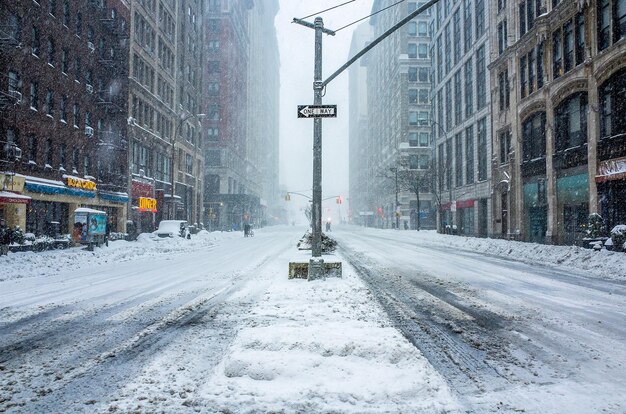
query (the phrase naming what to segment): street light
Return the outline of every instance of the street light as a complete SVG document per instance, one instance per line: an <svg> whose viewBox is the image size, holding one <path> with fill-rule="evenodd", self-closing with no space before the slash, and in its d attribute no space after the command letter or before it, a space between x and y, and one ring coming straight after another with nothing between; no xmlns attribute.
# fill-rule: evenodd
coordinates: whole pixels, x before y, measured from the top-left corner
<svg viewBox="0 0 626 414"><path fill-rule="evenodd" d="M170 215L170 219L175 219L175 206L174 202L175 184L175 144L178 133L182 125L188 120L192 118L196 117L200 119L205 117L206 114L201 113L199 114L190 114L180 119L174 131L171 141L172 156L171 165L171 196L170 200L171 206ZM198 144L196 142L196 147Z"/></svg>

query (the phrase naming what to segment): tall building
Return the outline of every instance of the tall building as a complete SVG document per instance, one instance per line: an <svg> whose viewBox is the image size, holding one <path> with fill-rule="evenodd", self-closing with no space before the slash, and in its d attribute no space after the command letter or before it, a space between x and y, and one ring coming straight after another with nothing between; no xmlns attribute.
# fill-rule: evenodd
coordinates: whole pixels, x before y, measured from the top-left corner
<svg viewBox="0 0 626 414"><path fill-rule="evenodd" d="M366 222L374 226L393 227L398 222L400 227L416 228L418 213L421 218L421 227L434 227L433 198L425 184L420 190L420 203L418 207L416 194L405 187L396 185L395 174L404 171L413 171L424 177L430 165L431 149L430 101L429 96L431 58L429 52L430 34L428 29L429 13L422 13L371 50L363 59L367 72L367 116L369 120L367 144L365 151L352 147L352 151L361 151L363 155L350 154L361 162L368 162L363 167L368 169L366 194L351 194L351 207L363 211L364 215L372 215ZM376 38L417 8L421 3L410 1L398 5L372 17L371 24L372 38ZM373 5L373 13L391 5L392 1L376 0ZM366 176L353 176L360 183Z"/></svg>
<svg viewBox="0 0 626 414"><path fill-rule="evenodd" d="M107 211L112 222L112 231L125 231L128 198L127 129L129 6L126 0L79 1L75 0L17 0L1 3L0 11L0 215L11 226L19 225L23 229L37 235L72 232L74 211L81 206Z"/></svg>
<svg viewBox="0 0 626 414"><path fill-rule="evenodd" d="M248 161L255 174L249 174L253 192L259 194L261 207L259 221L268 224L278 224L280 217L285 215L279 185L279 101L280 81L279 77L280 63L278 41L274 21L279 8L278 0L262 0L254 2L254 7L250 10L248 30L249 45L248 102L249 111L247 129L248 133L247 154Z"/></svg>
<svg viewBox="0 0 626 414"><path fill-rule="evenodd" d="M367 226L373 226L374 211L371 210L373 204L370 199L372 195L369 187L372 183L370 175L372 170L369 166L370 162L368 129L369 125L367 91L367 71L364 58L349 67L349 179L349 219L351 223ZM369 23L361 23L353 33L349 55L353 56L361 50L372 40L371 27Z"/></svg>
<svg viewBox="0 0 626 414"><path fill-rule="evenodd" d="M491 166L492 150L491 127L491 99L487 69L490 53L489 33L490 33L488 2L484 0L466 0L460 1L442 0L435 4L429 27L434 34L431 49L433 60L431 76L432 86L432 105L435 116L432 122L432 132L435 144L434 151L434 174L433 185L436 199L439 230L461 234L487 237L491 232Z"/></svg>
<svg viewBox="0 0 626 414"><path fill-rule="evenodd" d="M584 238L588 215L596 212L602 215L608 228L626 222L626 119L621 112L626 104L626 0L559 1L555 0L528 0L515 2L498 1L498 6L491 9L490 19L493 26L499 28L491 36L491 82L494 104L494 164L493 220L495 233L530 241L552 243L574 243Z"/></svg>
<svg viewBox="0 0 626 414"><path fill-rule="evenodd" d="M208 4L208 12L206 16L206 66L206 113L205 160L205 219L213 229L239 229L246 220L258 226L267 223L269 206L276 207L278 194L278 118L278 77L279 67L276 36L273 21L278 9L277 1L227 0L210 0Z"/></svg>
<svg viewBox="0 0 626 414"><path fill-rule="evenodd" d="M202 222L203 174L203 155L201 135L202 108L203 28L203 2L199 0L137 0L131 2L130 91L128 98L128 125L130 140L130 169L132 174L129 186L131 190L131 218L142 231L151 231L156 223L164 219L185 219L191 224Z"/></svg>

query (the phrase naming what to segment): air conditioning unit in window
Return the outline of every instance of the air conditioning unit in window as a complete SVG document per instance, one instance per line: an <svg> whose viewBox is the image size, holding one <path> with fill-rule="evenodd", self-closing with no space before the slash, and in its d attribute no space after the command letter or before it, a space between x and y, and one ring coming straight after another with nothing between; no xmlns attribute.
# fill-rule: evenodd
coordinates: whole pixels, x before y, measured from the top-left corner
<svg viewBox="0 0 626 414"><path fill-rule="evenodd" d="M93 93L93 86L89 84L87 84L86 87L87 92L91 94Z"/></svg>
<svg viewBox="0 0 626 414"><path fill-rule="evenodd" d="M88 41L87 44L87 46L91 53L93 53L95 50L95 46L92 42Z"/></svg>
<svg viewBox="0 0 626 414"><path fill-rule="evenodd" d="M93 137L94 133L94 129L91 127L87 126L86 128L85 126L85 135L89 137Z"/></svg>
<svg viewBox="0 0 626 414"><path fill-rule="evenodd" d="M6 154L6 158L9 159L19 160L22 156L22 150L14 144L10 143L6 143L4 146L4 153Z"/></svg>

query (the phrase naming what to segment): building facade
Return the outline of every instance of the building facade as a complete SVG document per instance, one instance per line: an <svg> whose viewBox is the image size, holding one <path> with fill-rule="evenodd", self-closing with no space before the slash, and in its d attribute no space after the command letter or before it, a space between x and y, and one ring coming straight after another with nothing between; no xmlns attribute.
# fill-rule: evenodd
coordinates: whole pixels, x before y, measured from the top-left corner
<svg viewBox="0 0 626 414"><path fill-rule="evenodd" d="M432 195L425 184L421 189L419 207L416 194L405 187L397 184L396 175L408 171L414 172L421 177L426 175L430 165L431 151L430 101L429 96L431 59L429 48L431 38L428 27L429 11L420 15L388 37L363 58L367 73L367 112L369 120L368 137L365 157L369 170L367 179L370 183L366 195L358 195L365 198L366 205L356 208L373 217L367 220L373 225L390 228L398 225L402 228L416 228L418 214L422 227L433 227L435 223ZM409 1L371 17L372 38L376 38L417 8L424 2ZM390 5L390 1L374 1L372 13Z"/></svg>
<svg viewBox="0 0 626 414"><path fill-rule="evenodd" d="M277 1L227 0L210 0L207 5L205 46L206 50L206 83L205 156L205 219L211 229L232 230L241 229L244 221L259 226L268 223L270 206L278 209L278 116L279 66L276 35L273 21L278 9Z"/></svg>
<svg viewBox="0 0 626 414"><path fill-rule="evenodd" d="M490 21L499 30L491 36L492 54L490 68L492 92L494 103L494 159L493 223L495 235L519 237L523 240L546 243L575 243L584 238L588 215L596 212L602 215L608 228L626 222L626 209L623 202L626 196L626 118L618 111L623 110L626 100L626 0L573 1L541 0L501 2L491 10Z"/></svg>
<svg viewBox="0 0 626 414"><path fill-rule="evenodd" d="M491 99L487 69L490 53L489 33L490 33L488 2L484 0L466 0L454 2L447 0L436 3L431 16L430 27L434 34L431 48L433 67L431 74L432 88L432 108L435 115L432 121L432 133L434 140L434 167L432 185L435 193L439 230L461 234L485 237L491 234L491 160L492 156L491 131Z"/></svg>
<svg viewBox="0 0 626 414"><path fill-rule="evenodd" d="M72 232L74 210L80 207L89 207L106 211L111 219L112 231L125 231L128 198L127 129L129 6L125 0L78 1L74 0L19 0L0 4L0 186L0 215L11 226L17 226L37 235L52 235Z"/></svg>
<svg viewBox="0 0 626 414"><path fill-rule="evenodd" d="M130 83L130 92L128 96L128 126L130 141L129 161L131 176L128 186L131 190L131 218L140 231L151 231L158 222L164 219L185 219L191 224L202 223L204 178L202 173L204 160L201 140L203 63L203 2L199 0L137 0L131 2Z"/></svg>

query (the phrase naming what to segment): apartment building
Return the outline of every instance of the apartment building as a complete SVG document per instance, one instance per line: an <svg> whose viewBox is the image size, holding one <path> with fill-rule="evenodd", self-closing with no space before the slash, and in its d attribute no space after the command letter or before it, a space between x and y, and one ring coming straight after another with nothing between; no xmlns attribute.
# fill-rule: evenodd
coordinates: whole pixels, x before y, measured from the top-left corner
<svg viewBox="0 0 626 414"><path fill-rule="evenodd" d="M112 231L125 231L128 198L127 129L129 6L125 0L17 0L1 3L0 9L0 215L11 226L17 225L29 232L38 235L72 232L74 209L81 207L91 207L108 212L112 225Z"/></svg>
<svg viewBox="0 0 626 414"><path fill-rule="evenodd" d="M402 177L407 170L425 176L430 167L431 148L431 108L429 96L431 87L430 80L431 57L429 47L431 36L428 26L430 10L418 16L386 39L364 56L363 61L367 71L367 115L369 122L366 154L362 155L367 161L369 170L367 179L370 183L363 207L356 207L364 212L373 212L371 223L376 226L387 227L416 228L418 215L422 227L433 227L435 223L433 198L425 181L420 191L419 206L416 194L397 182L396 176ZM377 14L370 20L372 35L375 39L425 2L408 1ZM371 11L375 12L390 5L391 1L376 0Z"/></svg>
<svg viewBox="0 0 626 414"><path fill-rule="evenodd" d="M626 221L626 208L623 201L626 197L626 119L619 111L626 107L626 0L570 1L546 0L500 1L490 12L490 23L498 29L492 33L490 71L493 106L494 155L493 162L493 232L504 237L518 237L523 240L546 243L577 243L584 237L588 214L597 212L602 215L608 228Z"/></svg>
<svg viewBox="0 0 626 414"><path fill-rule="evenodd" d="M203 0L137 0L131 2L130 85L128 123L130 142L129 160L131 179L128 185L131 190L131 217L140 231L150 231L162 219L185 219L191 224L202 223L204 182L203 171L203 153L201 135L202 126L203 38Z"/></svg>
<svg viewBox="0 0 626 414"><path fill-rule="evenodd" d="M434 33L431 48L433 62L431 74L432 88L432 105L435 116L431 123L434 146L433 190L435 194L439 230L459 234L485 237L491 234L491 160L492 156L491 123L491 99L487 69L490 53L489 35L490 31L488 2L484 0L466 0L460 1L442 0L433 7L429 29Z"/></svg>

